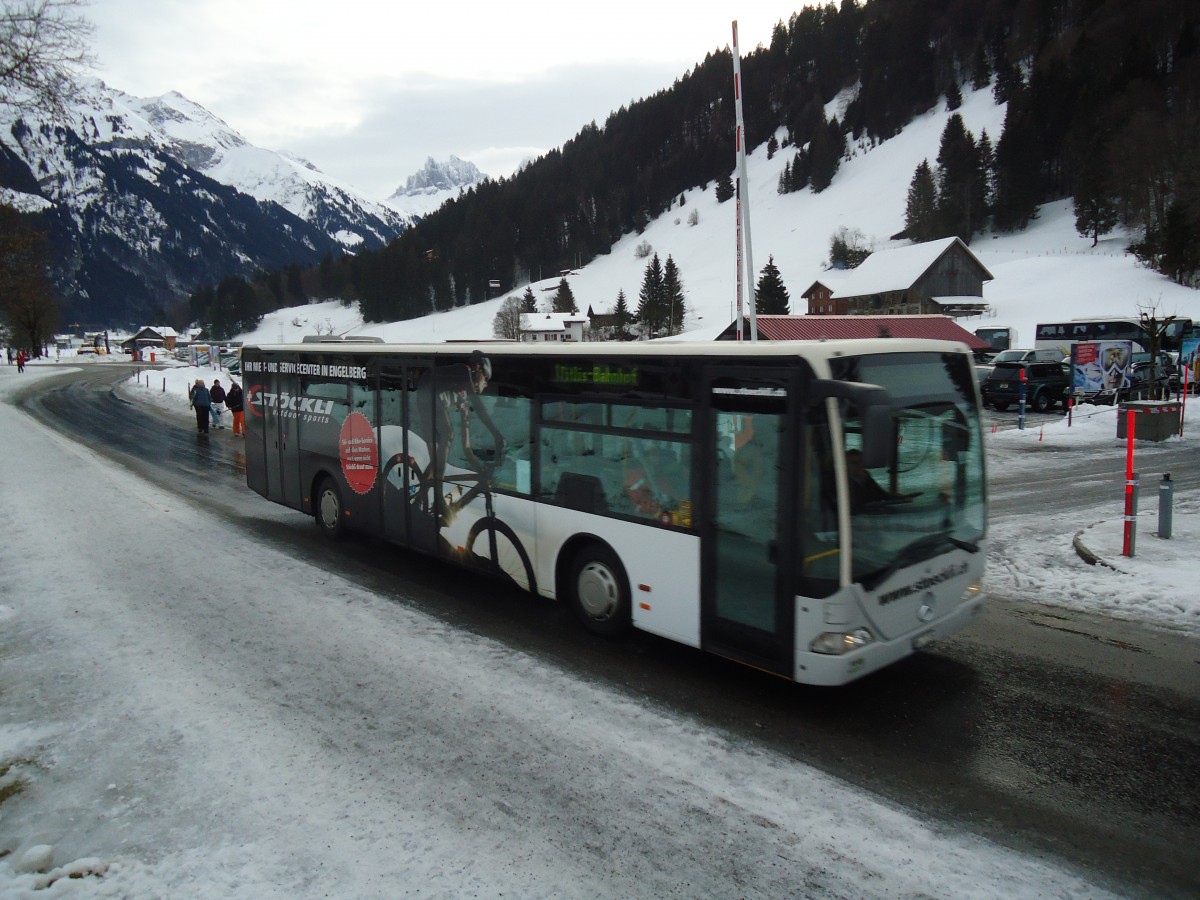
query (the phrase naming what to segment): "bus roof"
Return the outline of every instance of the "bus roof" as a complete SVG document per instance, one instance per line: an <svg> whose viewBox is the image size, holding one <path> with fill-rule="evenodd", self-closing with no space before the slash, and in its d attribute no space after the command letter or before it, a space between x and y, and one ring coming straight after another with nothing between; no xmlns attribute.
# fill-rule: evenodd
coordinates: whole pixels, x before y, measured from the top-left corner
<svg viewBox="0 0 1200 900"><path fill-rule="evenodd" d="M614 358L618 357L663 358L709 357L714 358L804 358L812 360L869 354L885 354L905 352L970 352L964 343L929 339L872 338L819 341L695 342L638 342L525 343L506 341L485 341L429 343L322 342L245 345L243 352L292 353L303 355L332 354L367 357L394 354L425 356L461 356L479 350L493 356Z"/></svg>

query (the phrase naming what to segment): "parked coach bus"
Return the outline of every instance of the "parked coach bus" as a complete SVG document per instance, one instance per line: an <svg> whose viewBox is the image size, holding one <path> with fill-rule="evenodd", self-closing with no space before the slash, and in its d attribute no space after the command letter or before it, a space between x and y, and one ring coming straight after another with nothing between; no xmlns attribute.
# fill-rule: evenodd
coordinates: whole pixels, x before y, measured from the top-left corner
<svg viewBox="0 0 1200 900"><path fill-rule="evenodd" d="M543 346L504 343L419 345L331 342L243 348L243 378L248 400L246 451L248 485L264 497L309 514L328 537L358 530L501 578L529 591L569 602L590 631L609 636L636 627L797 681L841 685L896 661L970 621L982 604L986 503L979 403L971 356L963 345L927 340L876 339L859 341Z"/></svg>
<svg viewBox="0 0 1200 900"><path fill-rule="evenodd" d="M1121 341L1133 341L1135 352L1150 352L1151 340L1144 322L1138 317L1089 317L1057 322L1043 323L1037 326L1035 344L1035 349L1054 349L1066 357L1071 356L1071 347L1077 343L1091 343ZM1194 335L1195 327L1190 318L1176 317L1166 324L1160 335L1160 351L1180 352L1182 340Z"/></svg>

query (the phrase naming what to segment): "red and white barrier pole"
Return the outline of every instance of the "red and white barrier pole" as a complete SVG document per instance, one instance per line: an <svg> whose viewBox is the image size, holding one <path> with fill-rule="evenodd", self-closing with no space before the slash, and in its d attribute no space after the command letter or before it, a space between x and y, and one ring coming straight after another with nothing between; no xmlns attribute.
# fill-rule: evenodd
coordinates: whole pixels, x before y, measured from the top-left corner
<svg viewBox="0 0 1200 900"><path fill-rule="evenodd" d="M1183 436L1187 399L1189 391L1189 376L1193 365L1190 363L1183 367L1182 380L1182 390L1180 414L1180 426L1179 435Z"/></svg>
<svg viewBox="0 0 1200 900"><path fill-rule="evenodd" d="M1136 530L1136 493L1137 479L1134 467L1134 453L1135 413L1134 409L1130 408L1127 413L1126 429L1127 433L1127 446L1125 506L1122 556L1133 557L1135 552Z"/></svg>
<svg viewBox="0 0 1200 900"><path fill-rule="evenodd" d="M754 298L755 276L753 261L749 208L749 184L746 160L745 131L743 112L741 84L741 63L737 24L736 19L732 23L732 54L734 82L736 157L739 189L737 210L739 234L739 285L742 274L742 257L744 253L746 278L749 282L749 296L748 315L750 327L750 341L757 341L756 304ZM742 291L739 286L739 303L741 303Z"/></svg>

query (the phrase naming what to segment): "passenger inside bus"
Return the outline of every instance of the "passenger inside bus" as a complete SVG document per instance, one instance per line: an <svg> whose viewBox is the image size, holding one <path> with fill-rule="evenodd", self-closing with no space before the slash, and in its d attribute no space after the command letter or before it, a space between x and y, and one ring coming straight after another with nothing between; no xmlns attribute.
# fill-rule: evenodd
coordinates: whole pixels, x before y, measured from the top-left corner
<svg viewBox="0 0 1200 900"><path fill-rule="evenodd" d="M674 484L673 470L678 468L677 463L663 447L641 441L631 442L632 446L626 458L625 488L636 511L649 515L657 515L671 507L682 494Z"/></svg>

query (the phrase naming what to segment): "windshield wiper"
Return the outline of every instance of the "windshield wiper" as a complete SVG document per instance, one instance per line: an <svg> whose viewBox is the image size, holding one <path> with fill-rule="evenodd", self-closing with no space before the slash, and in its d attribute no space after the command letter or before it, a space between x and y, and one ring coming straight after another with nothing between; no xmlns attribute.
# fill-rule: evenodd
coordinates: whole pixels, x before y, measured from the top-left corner
<svg viewBox="0 0 1200 900"><path fill-rule="evenodd" d="M889 577L900 568L932 558L946 551L952 547L974 553L980 552L979 544L954 537L948 532L937 532L920 538L910 543L897 553L893 560L883 568L862 578L861 582L866 589L870 590Z"/></svg>

